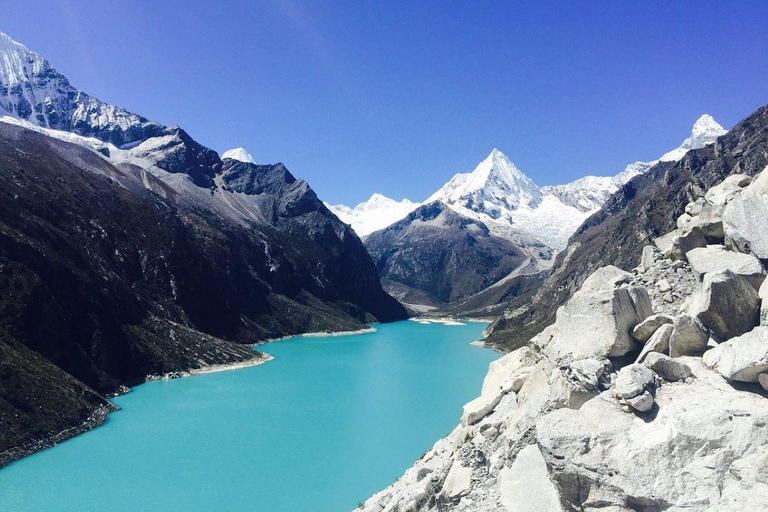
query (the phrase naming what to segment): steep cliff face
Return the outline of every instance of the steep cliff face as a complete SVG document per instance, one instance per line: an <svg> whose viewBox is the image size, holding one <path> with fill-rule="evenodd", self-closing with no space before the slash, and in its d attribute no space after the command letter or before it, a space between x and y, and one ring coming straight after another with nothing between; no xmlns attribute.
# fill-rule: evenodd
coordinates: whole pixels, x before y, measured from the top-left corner
<svg viewBox="0 0 768 512"><path fill-rule="evenodd" d="M489 329L489 341L509 350L518 346L552 321L556 310L577 290L589 274L600 266L611 264L623 268L629 268L636 264L640 248L652 238L673 229L686 203L731 173L757 174L768 161L768 107L762 107L712 144L703 148L690 151L679 161L661 162L645 173L634 178L612 195L605 205L585 222L570 239L568 247L558 255L549 275L540 289L503 314Z"/></svg>

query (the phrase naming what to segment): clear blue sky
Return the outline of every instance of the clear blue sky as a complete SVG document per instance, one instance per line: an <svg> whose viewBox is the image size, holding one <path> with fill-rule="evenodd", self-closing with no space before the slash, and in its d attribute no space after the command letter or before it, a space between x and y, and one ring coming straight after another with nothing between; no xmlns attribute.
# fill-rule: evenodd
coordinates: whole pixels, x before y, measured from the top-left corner
<svg viewBox="0 0 768 512"><path fill-rule="evenodd" d="M768 1L570 2L343 0L178 0L136 1L76 0L4 0L0 29L48 58L78 88L164 123L181 125L197 140L221 152L234 146L245 146L260 163L283 161L298 176L307 179L324 200L357 204L375 191L397 198L424 199L454 174L470 170L496 146L540 185L566 182L586 174L613 174L634 160L656 158L686 137L695 119L706 111L728 128L768 101Z"/></svg>

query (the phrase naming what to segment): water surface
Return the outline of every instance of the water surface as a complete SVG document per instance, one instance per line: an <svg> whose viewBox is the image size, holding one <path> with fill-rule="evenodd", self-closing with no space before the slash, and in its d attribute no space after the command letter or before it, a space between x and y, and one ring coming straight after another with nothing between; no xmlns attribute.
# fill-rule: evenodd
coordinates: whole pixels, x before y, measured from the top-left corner
<svg viewBox="0 0 768 512"><path fill-rule="evenodd" d="M103 426L0 470L0 511L233 511L266 512L347 511L392 482L438 439L450 432L459 420L462 405L478 395L488 364L498 355L468 343L479 338L486 324L472 323L463 326L425 325L409 321L379 326L376 333L334 337L303 337L280 341L261 347L276 359L257 367L145 384L114 400L120 408Z"/></svg>

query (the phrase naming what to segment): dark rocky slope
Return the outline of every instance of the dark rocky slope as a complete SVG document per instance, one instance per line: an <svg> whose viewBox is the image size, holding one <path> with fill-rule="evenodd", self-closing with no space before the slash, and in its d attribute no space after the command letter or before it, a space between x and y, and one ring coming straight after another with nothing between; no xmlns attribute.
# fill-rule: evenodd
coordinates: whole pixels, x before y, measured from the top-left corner
<svg viewBox="0 0 768 512"><path fill-rule="evenodd" d="M527 253L511 241L493 235L483 223L461 216L442 203L436 202L419 208L400 221L367 237L365 243L368 250L374 259L382 277L425 293L438 302L449 303L469 297L505 277L522 264L527 257Z"/></svg>
<svg viewBox="0 0 768 512"><path fill-rule="evenodd" d="M643 246L651 243L651 239L674 229L677 217L683 213L685 205L729 174L736 173L754 175L762 170L768 162L768 106L761 108L738 124L715 143L704 148L690 151L678 162L666 162L656 165L646 173L635 178L625 185L611 197L601 210L587 220L571 238L567 249L559 254L549 276L535 293L517 298L514 305L493 323L489 329L488 341L509 351L520 346L553 321L556 310L574 293L594 270L605 265L613 265L626 269L634 267Z"/></svg>

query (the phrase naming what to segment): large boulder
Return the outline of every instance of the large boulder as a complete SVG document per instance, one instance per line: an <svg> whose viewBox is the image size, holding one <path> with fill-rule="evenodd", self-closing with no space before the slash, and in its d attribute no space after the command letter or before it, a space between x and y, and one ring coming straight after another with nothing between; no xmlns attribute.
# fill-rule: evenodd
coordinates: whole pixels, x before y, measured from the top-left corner
<svg viewBox="0 0 768 512"><path fill-rule="evenodd" d="M734 197L752 182L751 177L743 174L732 174L727 177L720 183L710 188L705 195L706 202L713 205L724 206Z"/></svg>
<svg viewBox="0 0 768 512"><path fill-rule="evenodd" d="M723 213L723 223L725 235L729 243L743 252L750 252L762 260L768 260L768 172L764 171L745 189L729 201Z"/></svg>
<svg viewBox="0 0 768 512"><path fill-rule="evenodd" d="M703 325L708 328L717 340L723 341L750 331L754 327L759 324L759 316L760 300L757 292L751 284L743 277L728 270L708 273L704 277L702 287L691 299L689 306L689 314L699 319Z"/></svg>
<svg viewBox="0 0 768 512"><path fill-rule="evenodd" d="M595 396L601 391L608 388L611 382L608 373L612 368L610 361L604 358L590 358L572 362L562 366L553 371L550 377L550 401L557 407L578 408Z"/></svg>
<svg viewBox="0 0 768 512"><path fill-rule="evenodd" d="M725 207L724 205L715 205L707 203L702 209L699 214L695 219L694 223L699 226L705 236L709 238L720 240L724 239L724 231L722 217Z"/></svg>
<svg viewBox="0 0 768 512"><path fill-rule="evenodd" d="M700 280L708 273L728 270L747 279L754 288L758 290L765 279L766 271L761 262L754 255L740 253L728 250L724 245L709 245L706 247L693 249L686 254L689 263L694 272Z"/></svg>
<svg viewBox="0 0 768 512"><path fill-rule="evenodd" d="M604 267L588 278L580 290L564 305L557 310L554 335L543 350L545 355L558 364L585 358L622 356L635 349L637 342L631 337L630 332L637 324L653 313L650 299L644 289L624 286L632 276L614 267Z"/></svg>
<svg viewBox="0 0 768 512"><path fill-rule="evenodd" d="M503 468L498 475L497 484L501 503L506 512L528 512L536 510L551 512L558 512L562 510L557 492L553 484L548 477L546 464L536 444L526 446L517 455L511 466Z"/></svg>
<svg viewBox="0 0 768 512"><path fill-rule="evenodd" d="M678 511L699 512L721 510L764 510L768 497L768 484L765 473L768 459L768 400L756 394L741 392L727 385L719 375L703 367L697 357L684 360L690 364L696 378L681 384L662 386L655 396L658 407L655 418L642 420L620 412L613 400L605 393L583 405L579 410L557 409L539 419L536 428L537 440L551 476L568 510L593 511Z"/></svg>
<svg viewBox="0 0 768 512"><path fill-rule="evenodd" d="M697 226L693 226L689 229L683 230L681 234L672 239L671 244L668 250L668 255L671 260L683 260L688 252L696 248L707 246L707 240L701 228Z"/></svg>
<svg viewBox="0 0 768 512"><path fill-rule="evenodd" d="M709 337L708 331L697 318L684 314L676 317L673 324L673 330L669 339L669 354L672 358L687 355L701 355L706 349Z"/></svg>
<svg viewBox="0 0 768 512"><path fill-rule="evenodd" d="M727 380L746 382L758 382L758 376L762 373L768 371L768 327L760 326L749 332L720 344L706 352L703 359L706 365L718 371Z"/></svg>
<svg viewBox="0 0 768 512"><path fill-rule="evenodd" d="M460 459L456 457L447 475L440 493L450 500L456 500L464 496L470 492L471 488L471 483L472 467L464 465Z"/></svg>

